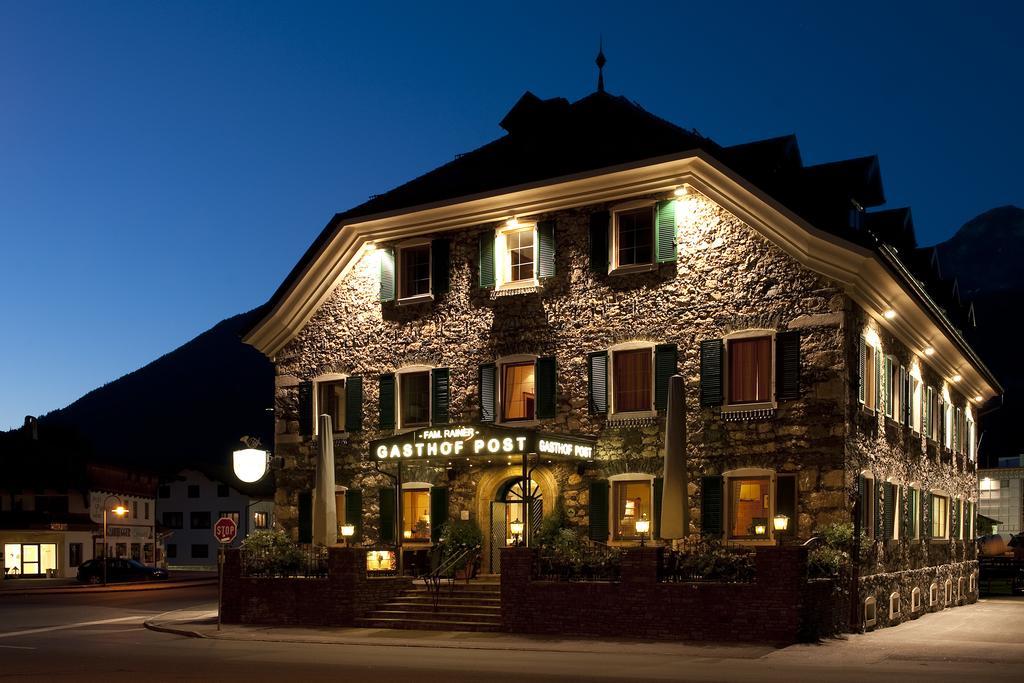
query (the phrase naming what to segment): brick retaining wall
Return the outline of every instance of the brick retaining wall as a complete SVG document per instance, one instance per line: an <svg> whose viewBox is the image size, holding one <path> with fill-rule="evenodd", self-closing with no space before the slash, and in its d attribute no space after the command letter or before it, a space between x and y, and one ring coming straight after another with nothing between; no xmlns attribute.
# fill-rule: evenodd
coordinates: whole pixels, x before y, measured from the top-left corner
<svg viewBox="0 0 1024 683"><path fill-rule="evenodd" d="M241 558L239 549L228 549L225 562L222 618L225 623L278 625L283 626L332 626L351 625L354 619L385 603L411 586L411 579L402 577L367 578L366 573L366 550L354 548L330 548L328 555L328 577L320 579L292 578L250 578L241 576Z"/></svg>
<svg viewBox="0 0 1024 683"><path fill-rule="evenodd" d="M501 563L502 626L504 631L544 634L631 637L647 639L767 642L785 644L832 634L831 619L822 618L822 612L834 614L832 581L807 582L807 549L802 547L768 547L756 549L757 580L751 584L707 583L658 583L657 577L661 548L629 549L623 556L620 583L533 581L534 549L524 548L504 548Z"/></svg>

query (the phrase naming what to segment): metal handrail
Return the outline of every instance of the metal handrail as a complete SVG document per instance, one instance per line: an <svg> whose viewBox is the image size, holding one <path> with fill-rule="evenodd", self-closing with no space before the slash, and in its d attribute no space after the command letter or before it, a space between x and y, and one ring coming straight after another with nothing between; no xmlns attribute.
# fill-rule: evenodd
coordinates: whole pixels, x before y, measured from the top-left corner
<svg viewBox="0 0 1024 683"><path fill-rule="evenodd" d="M440 563L438 567L423 576L425 582L431 591L433 598L433 605L436 612L438 606L440 595L441 582L447 578L451 591L454 586L454 571L460 563L467 564L466 559L475 561L475 557L480 551L480 545L466 547L458 554Z"/></svg>

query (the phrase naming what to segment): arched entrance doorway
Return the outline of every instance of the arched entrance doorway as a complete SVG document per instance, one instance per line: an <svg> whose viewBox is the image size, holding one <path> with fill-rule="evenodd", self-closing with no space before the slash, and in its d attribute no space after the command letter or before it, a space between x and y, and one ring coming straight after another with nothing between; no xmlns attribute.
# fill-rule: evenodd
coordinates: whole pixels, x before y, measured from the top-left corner
<svg viewBox="0 0 1024 683"><path fill-rule="evenodd" d="M515 541L512 531L512 522L525 522L529 519L531 528L523 532L533 538L539 529L543 515L543 493L541 487L534 479L530 479L528 491L524 486L522 478L512 478L499 487L496 498L490 505L489 543L490 548L489 569L491 573L500 573L500 565L501 549L512 545ZM529 499L530 513L527 517L525 507Z"/></svg>

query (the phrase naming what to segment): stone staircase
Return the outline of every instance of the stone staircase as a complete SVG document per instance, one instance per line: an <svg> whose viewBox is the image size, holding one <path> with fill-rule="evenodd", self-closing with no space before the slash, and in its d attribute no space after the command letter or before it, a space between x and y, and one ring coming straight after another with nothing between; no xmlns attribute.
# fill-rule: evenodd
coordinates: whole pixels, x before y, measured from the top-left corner
<svg viewBox="0 0 1024 683"><path fill-rule="evenodd" d="M434 603L434 595L426 585L418 581L409 589L389 602L355 620L357 627L405 629L465 631L499 631L501 626L500 585L498 578L486 576L468 581L462 580L449 587L446 581L442 583L436 609Z"/></svg>

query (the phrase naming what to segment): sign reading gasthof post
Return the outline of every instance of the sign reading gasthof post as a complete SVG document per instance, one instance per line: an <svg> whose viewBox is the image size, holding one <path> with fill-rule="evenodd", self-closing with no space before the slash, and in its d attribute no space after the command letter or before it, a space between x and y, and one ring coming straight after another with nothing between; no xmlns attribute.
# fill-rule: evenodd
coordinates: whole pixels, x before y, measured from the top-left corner
<svg viewBox="0 0 1024 683"><path fill-rule="evenodd" d="M596 440L590 437L572 436L543 432L535 430L479 425L454 425L422 428L370 443L370 458L380 461L464 457L475 456L508 457L536 454L541 457L577 460L593 460Z"/></svg>
<svg viewBox="0 0 1024 683"><path fill-rule="evenodd" d="M229 544L237 536L237 524L231 517L221 517L216 522L213 529L214 535L217 541L222 544Z"/></svg>

